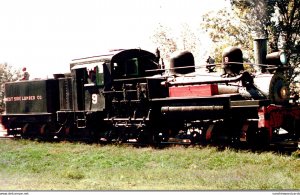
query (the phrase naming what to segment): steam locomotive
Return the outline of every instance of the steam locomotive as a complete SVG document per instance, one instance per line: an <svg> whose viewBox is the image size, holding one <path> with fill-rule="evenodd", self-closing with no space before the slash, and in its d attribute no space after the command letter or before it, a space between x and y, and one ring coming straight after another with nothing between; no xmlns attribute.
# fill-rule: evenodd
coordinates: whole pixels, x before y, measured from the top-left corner
<svg viewBox="0 0 300 195"><path fill-rule="evenodd" d="M285 58L284 53L280 52L268 54L259 74L252 74L244 70L242 50L236 47L230 47L223 52L222 74L212 70L219 64L207 64L207 71L200 71L195 64L193 53L186 51L175 54L171 57L169 67L165 68L159 63L160 55L141 49L126 49L114 50L102 55L71 60L69 74L55 74L53 79L36 80L9 82L5 84L5 94L6 110L2 116L2 123L7 130L7 134L27 138L37 137L45 139L86 139L105 143L116 142L130 142L144 144L178 143L187 144L231 143L237 144L242 143L253 145L267 145L278 142L287 141L299 142L300 128L300 107L289 99L289 85L285 78L284 69Z"/></svg>

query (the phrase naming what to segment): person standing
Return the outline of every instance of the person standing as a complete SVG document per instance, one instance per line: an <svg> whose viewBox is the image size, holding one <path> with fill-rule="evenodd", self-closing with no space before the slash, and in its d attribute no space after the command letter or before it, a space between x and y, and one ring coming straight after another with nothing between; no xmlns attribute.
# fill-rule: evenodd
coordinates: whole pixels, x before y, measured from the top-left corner
<svg viewBox="0 0 300 195"><path fill-rule="evenodd" d="M29 80L30 75L29 74L27 71L27 70L25 66L22 70L23 72L23 76L21 80Z"/></svg>

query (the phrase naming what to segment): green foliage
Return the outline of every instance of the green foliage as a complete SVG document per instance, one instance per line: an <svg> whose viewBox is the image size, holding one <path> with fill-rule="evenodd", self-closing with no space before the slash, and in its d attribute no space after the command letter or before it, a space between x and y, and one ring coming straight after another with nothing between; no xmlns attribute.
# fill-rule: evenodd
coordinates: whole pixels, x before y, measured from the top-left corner
<svg viewBox="0 0 300 195"><path fill-rule="evenodd" d="M249 0L231 0L231 3L236 13L239 13L239 17L242 25L247 24L256 34L256 36L267 36L269 44L268 53L272 52L280 50L280 49L285 51L287 55L288 61L288 65L290 68L288 72L290 80L291 82L300 72L299 68L300 64L300 8L300 0L267 0L269 1L259 0L255 1Z"/></svg>
<svg viewBox="0 0 300 195"><path fill-rule="evenodd" d="M4 101L4 83L12 81L14 81L18 80L19 77L20 79L21 71L19 70L13 70L12 66L11 66L6 63L2 63L4 64L0 64L0 114L3 111L5 106Z"/></svg>
<svg viewBox="0 0 300 195"><path fill-rule="evenodd" d="M295 190L300 188L300 162L297 156L284 156L268 152L262 153L254 153L246 151L234 151L229 148L219 152L216 148L182 147L173 147L160 150L151 148L136 148L129 146L103 146L94 144L90 145L78 143L44 143L22 140L1 140L0 147L0 190L275 190L284 189Z"/></svg>
<svg viewBox="0 0 300 195"><path fill-rule="evenodd" d="M208 34L213 42L213 54L209 54L215 57L217 63L222 63L222 53L225 48L229 46L237 46L242 48L244 55L245 60L249 61L248 60L253 58L252 50L253 48L253 38L251 33L251 29L246 27L242 26L238 18L235 13L228 9L224 9L216 12L212 12L206 13L203 17L203 21L201 25L203 29L205 29Z"/></svg>
<svg viewBox="0 0 300 195"><path fill-rule="evenodd" d="M276 6L278 15L277 17L278 19L277 23L275 22L273 29L277 29L277 35L275 32L274 38L276 35L278 40L282 39L282 46L283 50L287 53L288 60L290 67L289 71L289 75L293 80L300 72L300 46L299 48L300 42L300 0L293 0L289 1L285 0L278 1L280 0L274 2ZM272 30L275 31L276 33L276 30Z"/></svg>
<svg viewBox="0 0 300 195"><path fill-rule="evenodd" d="M268 9L267 5L267 1L263 0L255 0L257 1L249 0L231 0L231 3L233 11L238 18L239 22L240 20L240 26L244 29L248 29L245 31L251 33L254 38L266 38L267 34L266 30L266 26L270 19L270 15L267 15L271 12Z"/></svg>
<svg viewBox="0 0 300 195"><path fill-rule="evenodd" d="M289 68L288 75L291 82L300 72L300 8L300 0L294 0L290 1L286 0L267 0L269 1L259 0L255 1L249 0L231 0L232 10L224 8L213 15L213 13L208 13L203 16L204 20L202 26L206 29L215 45L213 50L216 54L216 62L221 62L221 53L224 48L229 45L242 47L244 58L253 61L253 38L268 38L269 45L268 52L269 53L282 49L286 52L288 59L288 64Z"/></svg>

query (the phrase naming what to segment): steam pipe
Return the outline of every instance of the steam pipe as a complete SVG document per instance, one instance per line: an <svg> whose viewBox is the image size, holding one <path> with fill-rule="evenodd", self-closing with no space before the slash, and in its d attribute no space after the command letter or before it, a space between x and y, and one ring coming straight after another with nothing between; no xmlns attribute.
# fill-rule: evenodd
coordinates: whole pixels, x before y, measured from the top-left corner
<svg viewBox="0 0 300 195"><path fill-rule="evenodd" d="M224 110L224 106L222 105L213 105L209 106L164 106L161 108L161 112L163 113L180 112L188 112L211 111L217 111Z"/></svg>
<svg viewBox="0 0 300 195"><path fill-rule="evenodd" d="M176 81L168 81L161 83L164 85L174 86L175 85L185 85L202 84L208 84L223 83L236 82L241 80L244 76L244 74L242 74L238 76L233 78L229 78L217 80L195 81L180 81L182 82Z"/></svg>

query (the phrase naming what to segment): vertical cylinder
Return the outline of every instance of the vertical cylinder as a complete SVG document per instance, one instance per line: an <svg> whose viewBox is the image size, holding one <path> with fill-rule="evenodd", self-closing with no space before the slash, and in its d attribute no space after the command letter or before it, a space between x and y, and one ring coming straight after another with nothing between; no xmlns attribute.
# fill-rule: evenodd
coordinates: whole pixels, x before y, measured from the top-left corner
<svg viewBox="0 0 300 195"><path fill-rule="evenodd" d="M254 56L255 64L265 64L266 60L267 50L267 39L265 38L260 38L258 39L254 39Z"/></svg>

